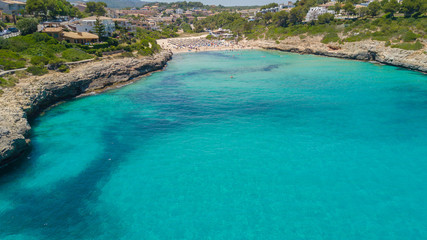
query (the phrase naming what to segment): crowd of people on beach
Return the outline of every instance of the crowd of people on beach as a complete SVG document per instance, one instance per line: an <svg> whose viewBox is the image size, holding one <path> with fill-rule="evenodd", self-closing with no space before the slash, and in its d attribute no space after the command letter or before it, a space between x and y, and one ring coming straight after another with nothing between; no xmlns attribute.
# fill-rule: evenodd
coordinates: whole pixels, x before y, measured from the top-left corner
<svg viewBox="0 0 427 240"><path fill-rule="evenodd" d="M204 38L183 38L179 39L169 39L167 44L176 50L200 51L202 51L208 49L239 49L243 46L238 45L240 44L233 40L211 40Z"/></svg>

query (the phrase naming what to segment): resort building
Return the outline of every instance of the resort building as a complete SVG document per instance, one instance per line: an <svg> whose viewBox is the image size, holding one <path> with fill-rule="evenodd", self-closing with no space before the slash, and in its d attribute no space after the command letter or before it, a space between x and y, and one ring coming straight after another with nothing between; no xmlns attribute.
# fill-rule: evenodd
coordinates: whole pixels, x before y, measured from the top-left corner
<svg viewBox="0 0 427 240"><path fill-rule="evenodd" d="M275 13L276 12L282 11L288 8L295 7L292 5L288 5L290 4L293 4L290 2L287 3L289 4L287 5L283 4L280 5L276 7L265 9L263 9L257 12L262 13L264 13L262 14L269 12Z"/></svg>
<svg viewBox="0 0 427 240"><path fill-rule="evenodd" d="M335 11L331 10L329 10L325 7L311 7L308 12L306 16L305 21L306 22L314 21L318 19L318 15L319 16L326 13L335 14Z"/></svg>
<svg viewBox="0 0 427 240"><path fill-rule="evenodd" d="M104 17L99 17L93 16L91 17L85 18L80 20L75 26L76 26L76 31L79 32L94 32L95 30L95 24L97 19L99 18L99 21L104 25L105 35L106 36L111 36L112 34L115 30L115 24L112 18Z"/></svg>
<svg viewBox="0 0 427 240"><path fill-rule="evenodd" d="M12 0L0 0L0 9L3 10L3 13L10 14L18 14L22 11L20 10L25 10L26 3L18 1Z"/></svg>
<svg viewBox="0 0 427 240"><path fill-rule="evenodd" d="M219 38L232 38L233 36L233 35L230 30L226 29L219 28L218 30L214 31L210 31L209 34L214 37Z"/></svg>

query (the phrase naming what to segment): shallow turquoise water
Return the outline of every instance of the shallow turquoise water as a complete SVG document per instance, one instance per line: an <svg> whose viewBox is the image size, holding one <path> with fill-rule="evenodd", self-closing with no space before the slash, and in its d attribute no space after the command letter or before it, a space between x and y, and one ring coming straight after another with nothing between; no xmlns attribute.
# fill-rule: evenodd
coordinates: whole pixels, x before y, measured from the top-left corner
<svg viewBox="0 0 427 240"><path fill-rule="evenodd" d="M388 66L329 58L262 51L218 52L176 55L165 71L156 73L132 85L102 94L78 99L60 105L48 111L34 122L33 149L28 159L0 177L0 239L131 239L427 239L427 79L424 75Z"/></svg>

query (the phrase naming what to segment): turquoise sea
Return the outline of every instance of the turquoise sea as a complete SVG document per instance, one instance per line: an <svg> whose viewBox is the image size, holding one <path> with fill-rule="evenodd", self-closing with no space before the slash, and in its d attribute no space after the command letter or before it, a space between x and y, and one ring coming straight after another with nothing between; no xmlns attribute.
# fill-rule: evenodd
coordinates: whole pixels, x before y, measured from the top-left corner
<svg viewBox="0 0 427 240"><path fill-rule="evenodd" d="M427 239L427 75L388 66L332 58L265 51L241 51L177 54L164 71L155 73L131 85L101 94L75 99L48 110L33 122L32 140L33 148L27 159L0 174L0 240L55 240L228 239L322 239L333 240L388 239Z"/></svg>

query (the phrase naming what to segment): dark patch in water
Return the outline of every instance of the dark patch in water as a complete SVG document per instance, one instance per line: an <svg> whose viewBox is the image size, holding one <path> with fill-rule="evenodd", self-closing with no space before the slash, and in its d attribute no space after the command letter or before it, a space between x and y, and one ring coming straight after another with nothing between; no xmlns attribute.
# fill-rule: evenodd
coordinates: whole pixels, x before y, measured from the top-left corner
<svg viewBox="0 0 427 240"><path fill-rule="evenodd" d="M280 64L272 64L274 65L270 65L266 67L264 67L261 69L264 71L271 71L280 67L282 65Z"/></svg>

